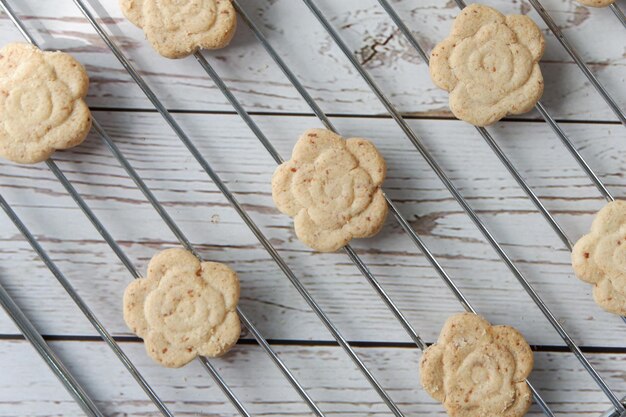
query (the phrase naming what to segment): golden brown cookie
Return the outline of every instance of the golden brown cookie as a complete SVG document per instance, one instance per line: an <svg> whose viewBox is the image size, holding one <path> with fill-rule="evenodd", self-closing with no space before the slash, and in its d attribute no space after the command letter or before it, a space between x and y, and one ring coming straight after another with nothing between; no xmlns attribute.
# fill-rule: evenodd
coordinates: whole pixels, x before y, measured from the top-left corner
<svg viewBox="0 0 626 417"><path fill-rule="evenodd" d="M240 335L240 321L236 310L240 292L238 277L235 272L223 264L212 262L201 262L190 252L180 249L168 249L154 256L149 263L147 277L135 280L127 288L124 294L124 319L129 328L138 336L143 338L147 352L156 361L166 367L181 367L200 355L214 357L223 355L236 343Z"/></svg>
<svg viewBox="0 0 626 417"><path fill-rule="evenodd" d="M615 201L609 203L599 211L592 224L590 233L580 238L573 248L572 255L572 262L573 268L578 278L593 285L593 296L596 303L604 309L615 314L626 315L626 201Z"/></svg>
<svg viewBox="0 0 626 417"><path fill-rule="evenodd" d="M120 0L120 6L127 19L137 26L143 29L148 40L157 52L166 58L181 58L193 54L199 49L218 49L227 46L234 35L236 27L236 14L230 0Z"/></svg>
<svg viewBox="0 0 626 417"><path fill-rule="evenodd" d="M616 2L614 1L616 0L576 0L580 3L586 6L591 7L598 7L596 8L606 7Z"/></svg>
<svg viewBox="0 0 626 417"><path fill-rule="evenodd" d="M545 42L541 31L531 19L522 15L513 15L505 16L493 8L473 3L464 9L455 20L450 36L436 46L431 53L429 69L433 82L439 87L450 92L449 102L451 110L456 117L477 126L486 126L496 122L508 114L520 114L530 111L542 95L544 86L543 79L538 63L544 52Z"/></svg>
<svg viewBox="0 0 626 417"><path fill-rule="evenodd" d="M67 149L78 145L84 141L91 127L90 111L84 101L89 83L87 73L81 64L68 54L61 52L44 52L29 44L19 43L11 43L0 49L0 155L14 162L28 164L39 162L47 159L56 149Z"/></svg>
<svg viewBox="0 0 626 417"><path fill-rule="evenodd" d="M450 417L521 417L527 412L532 400L531 392L525 380L532 370L534 362L531 349L521 334L515 329L509 326L493 326L480 316L470 313L460 313L449 318L444 325L437 343L426 349L420 361L420 378L422 386L435 400L441 401Z"/></svg>
<svg viewBox="0 0 626 417"><path fill-rule="evenodd" d="M360 138L345 139L326 129L310 129L303 133L294 147L291 160L285 162L278 167L272 178L272 195L277 208L282 212L294 218L295 233L301 241L312 248L322 252L332 252L346 245L353 238L361 238L373 236L382 228L388 209L381 187L386 175L386 165L383 158L371 142Z"/></svg>

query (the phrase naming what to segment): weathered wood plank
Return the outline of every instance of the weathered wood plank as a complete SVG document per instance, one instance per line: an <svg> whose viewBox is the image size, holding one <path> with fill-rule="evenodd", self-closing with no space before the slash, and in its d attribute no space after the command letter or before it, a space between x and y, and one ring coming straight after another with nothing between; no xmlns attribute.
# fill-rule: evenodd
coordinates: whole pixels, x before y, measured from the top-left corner
<svg viewBox="0 0 626 417"><path fill-rule="evenodd" d="M385 111L302 2L288 0L259 2L246 0L242 2L287 62L327 112L349 114L385 114ZM424 116L449 116L446 94L431 83L426 66L401 35L375 0L355 0L336 2L319 0L319 4L332 22L396 105L404 112ZM152 107L71 2L37 2L19 1L13 6L22 14L29 29L38 29L37 37L45 47L62 49L74 53L88 68L92 81L89 104L101 107ZM233 110L192 58L174 61L159 57L145 41L143 33L124 19L115 0L99 0L96 11L125 52L131 57L170 108L204 111ZM311 112L245 26L241 24L234 42L229 48L208 54L211 62L226 79L247 109L268 112ZM626 103L624 72L623 36L606 36L607 30L619 33L622 29L610 10L589 10L572 0L543 0L545 5L598 77L612 93L623 108ZM547 33L548 47L542 66L547 86L543 102L557 118L585 120L616 120L613 114L552 35ZM428 51L447 34L452 20L459 11L453 2L404 0L393 3ZM492 0L484 3L495 5L507 13L527 13L531 8L527 1L507 3ZM0 38L5 42L22 39L6 17L0 20ZM533 9L530 14L545 30L545 26Z"/></svg>
<svg viewBox="0 0 626 417"><path fill-rule="evenodd" d="M375 393L338 347L297 347L275 346L277 351L322 410L330 416L386 416L390 414ZM4 371L0 375L0 413L4 416L68 417L82 415L78 408L56 379L25 341L4 341L0 346L0 363ZM141 416L156 415L156 409L103 343L85 342L52 342L51 346L99 404L106 415L124 415ZM311 414L301 400L259 348L255 346L238 346L225 358L212 361L252 415L275 416L307 416ZM138 343L122 343L122 347L175 415L182 416L196 415L228 417L238 415L201 366L195 362L178 370L166 370L153 363ZM530 379L557 415L582 416L595 416L609 408L610 404L572 357L564 353L535 353L536 366ZM420 354L416 349L359 348L358 353L407 416L446 416L441 407L420 388L417 366ZM617 392L625 392L626 386L623 376L626 369L626 359L623 355L597 354L591 356L593 363ZM539 409L533 404L529 416L541 416Z"/></svg>
<svg viewBox="0 0 626 417"><path fill-rule="evenodd" d="M329 339L327 332L197 164L156 114L100 112L96 115L194 243L202 244L202 252L211 259L230 263L240 274L243 284L242 305L268 338ZM590 287L573 277L566 249L473 129L457 121L414 121L410 122L455 182L571 334L581 345L624 346L621 320L598 309L590 298ZM499 259L414 149L389 119L336 118L336 125L347 135L365 134L374 140L387 159L389 167L388 192L477 308L493 321L518 326L534 344L563 344ZM176 115L179 121L298 275L350 340L409 341L404 331L344 254L314 254L294 238L290 220L273 209L269 181L276 164L236 116L210 115ZM19 166L3 163L0 179L3 195L13 204L84 297L114 334L129 334L121 318L120 298L130 276L44 166ZM175 245L173 237L98 138L92 137L79 150L58 154L60 165L141 271L155 251ZM575 240L588 229L594 212L603 205L598 193L543 123L500 123L492 132L550 210L554 212L570 237ZM391 218L378 237L353 244L426 341L434 341L445 318L461 308L427 262ZM0 218L0 278L45 334L94 334L91 329L4 215ZM625 140L622 126L599 124L568 124L565 128L615 196L624 196ZM299 132L318 123L315 119L304 117L256 117L260 125L282 154L287 156ZM9 332L6 319L1 319L0 333Z"/></svg>
<svg viewBox="0 0 626 417"><path fill-rule="evenodd" d="M230 263L240 274L243 283L242 306L266 337L299 340L330 340L330 336L210 181L155 113L99 113L99 118L166 207L207 258ZM592 304L589 287L573 277L565 248L471 127L457 121L410 121L465 195L578 343L591 346L624 347L623 323ZM388 192L472 302L493 322L517 325L534 345L563 345L482 237L390 119L346 117L333 120L345 134L370 136L389 160ZM314 254L296 241L289 220L275 211L268 184L275 165L235 115L178 115L178 120L344 334L351 340L406 342L409 338L344 254ZM129 335L122 320L120 298L130 276L45 167L1 164L0 188L109 330L116 335ZM241 1L326 112L350 115L381 115L384 110L302 3L287 0ZM423 117L449 117L446 95L430 83L426 68L374 0L333 2L318 0L320 6L401 111ZM93 136L82 148L58 155L61 166L141 271L155 251L176 245L174 238L97 138ZM603 205L598 193L543 123L500 123L490 130L573 240L587 230L594 211ZM426 341L434 341L445 318L460 308L430 266L391 219L378 237L353 245ZM152 108L71 2L21 2L13 4L46 47L71 51L86 65L92 77L89 105L105 108ZM0 215L0 279L44 334L93 335L93 330L5 217ZM99 0L96 11L169 108L230 113L232 109L192 59L171 61L158 57L143 40L143 33L124 20L115 0ZM382 416L390 414L338 347L277 346L277 350L328 415ZM232 47L207 55L248 110L283 113L310 112L306 105L242 24ZM24 340L0 342L0 415L81 415L76 406ZM625 104L623 39L598 28L622 30L610 11L587 9L570 0L542 1L621 106ZM153 415L156 411L104 344L96 342L53 342L53 347L110 415ZM241 345L216 365L254 415L309 415L301 401L258 347ZM198 365L167 372L150 362L139 343L123 343L123 348L177 415L235 415L234 410ZM612 120L616 119L550 33L542 66L547 87L543 101L557 118L582 120ZM539 353L532 380L558 414L594 416L610 405L570 353ZM441 409L417 386L417 349L370 349L357 350L407 415L444 415ZM621 125L572 123L563 126L616 197L624 197L625 141ZM403 0L392 3L428 50L446 35L457 10L453 2ZM319 124L309 117L257 117L259 124L285 156L301 130ZM587 355L616 392L625 393L626 355ZM0 40L22 40L5 16L0 17ZM506 13L530 12L528 1L506 4L488 0ZM18 332L5 315L0 313L0 335Z"/></svg>

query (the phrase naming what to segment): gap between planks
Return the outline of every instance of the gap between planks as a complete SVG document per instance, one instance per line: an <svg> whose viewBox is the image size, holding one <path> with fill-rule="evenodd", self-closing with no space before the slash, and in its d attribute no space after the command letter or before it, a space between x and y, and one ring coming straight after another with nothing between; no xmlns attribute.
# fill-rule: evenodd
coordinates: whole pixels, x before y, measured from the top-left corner
<svg viewBox="0 0 626 417"><path fill-rule="evenodd" d="M269 344L275 346L296 346L319 347L339 347L337 342L330 340L279 339L266 339ZM362 348L384 348L417 349L414 343L410 342L359 341L348 341L353 347ZM71 342L102 342L101 337L94 335L61 335L47 334L41 336L48 342L62 341ZM626 354L626 347L582 346L578 345L584 353L597 354ZM531 349L535 352L545 352L566 353L571 352L567 346L551 345L531 345ZM114 340L119 343L143 343L141 338L134 336L113 336ZM0 341L25 340L24 335L15 333L17 334L0 334ZM243 338L238 341L237 344L246 346L253 345L257 345L256 340ZM429 346L433 343L425 343Z"/></svg>
<svg viewBox="0 0 626 417"><path fill-rule="evenodd" d="M153 108L123 108L119 107L113 108L97 106L90 106L91 112L110 112L133 113L157 113L158 111ZM253 111L246 112L252 116L305 117L318 118L314 113L304 112ZM198 110L176 109L168 109L169 113L174 114L209 115L237 115L236 111L214 110ZM575 119L555 119L556 123L563 124L613 125L621 125L621 122L616 120L597 120ZM377 119L392 119L391 115L387 114L369 114L347 113L325 113L328 118L354 118ZM408 113L400 113L404 119L415 120L432 120L461 121L451 116L442 116L424 115ZM504 117L501 122L531 123L546 123L541 119L528 118L520 117L514 118Z"/></svg>

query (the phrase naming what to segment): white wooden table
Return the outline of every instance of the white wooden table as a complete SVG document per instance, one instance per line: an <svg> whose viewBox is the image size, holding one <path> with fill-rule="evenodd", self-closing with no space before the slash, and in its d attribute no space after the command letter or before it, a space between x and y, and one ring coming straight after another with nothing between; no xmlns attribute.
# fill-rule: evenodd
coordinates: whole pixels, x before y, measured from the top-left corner
<svg viewBox="0 0 626 417"><path fill-rule="evenodd" d="M391 414L283 274L79 12L72 1L15 0L10 2L43 47L71 52L88 68L91 78L88 102L99 120L177 222L208 259L227 263L239 272L242 283L241 305L324 412L334 416L379 416ZM598 415L611 405L506 267L301 1L292 0L245 0L243 6L344 135L372 138L389 163L386 191L477 309L494 323L516 325L536 348L536 367L530 379L558 415ZM569 261L569 252L475 130L450 116L446 94L430 83L427 68L375 0L316 1L441 165L613 390L626 395L626 325L592 303L589 286L574 278ZM419 350L344 253L314 254L295 239L291 220L276 211L271 200L270 179L275 163L193 58L173 61L159 57L144 40L143 33L124 19L115 0L91 0L95 12L206 157L345 336L406 415L446 415L420 388L417 367ZM176 371L155 366L123 323L120 300L130 275L44 164L25 167L1 162L0 190L175 415L235 416L236 411L197 362ZM3 213L0 217L0 280L107 415L156 415L156 410ZM94 133L79 149L56 154L58 164L141 271L156 251L177 245L174 237ZM547 49L541 65L547 85L543 101L601 179L618 198L626 196L626 135L623 127L554 37L546 29ZM547 125L533 112L488 129L572 240L586 233L594 214L605 202ZM321 125L243 23L229 48L205 54L278 150L287 156L300 131ZM384 230L374 239L354 242L354 247L426 342L434 342L445 319L462 307L390 215ZM0 416L80 416L80 410L5 314L0 312ZM626 107L626 32L609 10L587 9L570 0L543 0L544 5L621 107ZM268 416L310 416L309 410L252 338L246 335L228 356L213 362L252 414ZM400 0L391 2L427 50L446 35L458 10L453 1ZM527 13L546 28L526 0L510 2L487 0L505 13ZM2 44L23 39L5 15L0 21ZM530 415L542 415L534 404Z"/></svg>

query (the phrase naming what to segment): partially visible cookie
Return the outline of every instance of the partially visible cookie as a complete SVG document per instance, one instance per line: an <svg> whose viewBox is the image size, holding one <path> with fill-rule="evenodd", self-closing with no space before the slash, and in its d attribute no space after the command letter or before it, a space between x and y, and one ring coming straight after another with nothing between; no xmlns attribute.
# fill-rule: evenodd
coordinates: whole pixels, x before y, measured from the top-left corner
<svg viewBox="0 0 626 417"><path fill-rule="evenodd" d="M312 248L322 252L332 252L346 245L353 238L361 238L373 236L382 228L388 209L381 187L386 175L386 165L383 158L372 143L364 139L356 138L344 139L340 136L326 129L310 129L303 133L293 149L292 158L279 166L272 177L272 195L275 203L280 211L294 218L295 232L300 240Z"/></svg>
<svg viewBox="0 0 626 417"><path fill-rule="evenodd" d="M149 263L147 277L134 280L126 289L124 296L124 319L129 328L138 336L144 339L147 353L156 361L165 367L181 367L199 355L212 357L221 356L235 345L240 335L240 321L236 310L240 292L238 277L235 272L223 264L212 262L201 262L190 252L180 249L168 249L154 256Z"/></svg>
<svg viewBox="0 0 626 417"><path fill-rule="evenodd" d="M0 155L17 163L29 164L45 161L56 149L67 149L78 145L84 141L91 127L91 114L84 101L89 83L87 74L83 66L70 55L62 52L45 52L30 44L18 43L11 43L0 49Z"/></svg>
<svg viewBox="0 0 626 417"><path fill-rule="evenodd" d="M470 313L460 313L449 318L444 325L437 342L425 350L420 361L420 381L425 390L435 399L442 402L449 416L454 417L522 417L528 410L532 400L531 392L525 380L532 370L534 362L532 350L521 334L511 326L493 326L480 316Z"/></svg>
<svg viewBox="0 0 626 417"><path fill-rule="evenodd" d="M451 110L456 117L477 126L486 126L496 122L508 114L520 114L530 111L542 95L544 86L543 79L538 63L544 52L545 42L541 31L531 19L522 15L513 15L505 16L493 8L474 3L462 10L455 20L450 36L436 46L431 53L429 69L433 82L439 87L450 92L449 102Z"/></svg>
<svg viewBox="0 0 626 417"><path fill-rule="evenodd" d="M218 49L227 46L234 35L236 27L236 13L230 0L120 0L120 6L125 16L135 25L143 29L148 40L157 52L166 58L180 58L193 54L199 49Z"/></svg>
<svg viewBox="0 0 626 417"><path fill-rule="evenodd" d="M593 296L596 303L607 311L624 316L626 312L626 202L617 200L609 203L598 212L592 224L590 233L580 238L575 245L572 252L572 262L573 268L578 278L593 285Z"/></svg>
<svg viewBox="0 0 626 417"><path fill-rule="evenodd" d="M616 0L576 0L580 3L586 6L593 7L601 8L602 7L606 7L616 2L614 1Z"/></svg>

